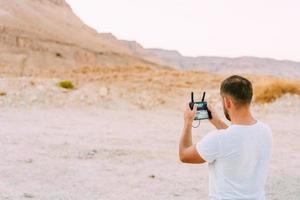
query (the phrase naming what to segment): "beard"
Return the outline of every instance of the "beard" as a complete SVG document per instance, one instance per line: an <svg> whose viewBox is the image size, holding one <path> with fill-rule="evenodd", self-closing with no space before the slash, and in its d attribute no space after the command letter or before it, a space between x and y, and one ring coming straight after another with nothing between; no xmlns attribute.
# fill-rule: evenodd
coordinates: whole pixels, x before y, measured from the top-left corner
<svg viewBox="0 0 300 200"><path fill-rule="evenodd" d="M224 114L227 120L231 121L231 119L227 109L223 106Z"/></svg>

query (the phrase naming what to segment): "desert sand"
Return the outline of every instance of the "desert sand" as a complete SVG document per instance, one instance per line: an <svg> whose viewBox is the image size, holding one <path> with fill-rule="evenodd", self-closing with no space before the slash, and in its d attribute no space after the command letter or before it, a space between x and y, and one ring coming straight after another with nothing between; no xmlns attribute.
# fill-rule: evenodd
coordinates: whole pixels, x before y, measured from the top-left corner
<svg viewBox="0 0 300 200"><path fill-rule="evenodd" d="M178 156L178 143L183 123L182 112L192 90L196 92L207 90L207 100L214 105L221 117L223 113L218 94L219 84L223 77L205 72L184 72L167 69L161 70L139 67L130 68L82 68L67 73L39 71L39 74L21 77L17 74L2 74L0 81L0 135L1 155L0 176L0 198L5 200L26 199L54 200L61 199L82 200L159 199L208 199L208 173L206 165L189 165L180 163ZM270 77L249 76L254 82L255 97L253 107L253 114L260 120L270 125L274 138L274 148L266 190L267 199L281 199L298 200L300 195L300 142L299 138L300 100L297 83ZM208 121L204 121L201 126L193 131L194 142L198 141L213 128ZM74 85L74 89L64 89L57 85L64 78L70 79Z"/></svg>
<svg viewBox="0 0 300 200"><path fill-rule="evenodd" d="M119 107L105 108L98 106L64 107L58 108L37 105L29 107L15 107L1 106L0 118L1 150L0 180L0 199L41 199L45 200L60 199L90 199L112 200L145 199L208 199L208 176L207 165L190 165L180 163L178 157L178 142L182 126L182 110L164 108L144 110L134 107L125 109ZM267 106L261 105L253 107L253 112L258 119L269 124L273 131L274 141L274 148L266 190L267 199L281 199L298 200L300 195L300 153L299 126L300 112L300 100L298 96L286 95ZM197 129L193 129L194 143L214 128L206 121ZM221 106L217 104L217 109L220 115L222 114Z"/></svg>

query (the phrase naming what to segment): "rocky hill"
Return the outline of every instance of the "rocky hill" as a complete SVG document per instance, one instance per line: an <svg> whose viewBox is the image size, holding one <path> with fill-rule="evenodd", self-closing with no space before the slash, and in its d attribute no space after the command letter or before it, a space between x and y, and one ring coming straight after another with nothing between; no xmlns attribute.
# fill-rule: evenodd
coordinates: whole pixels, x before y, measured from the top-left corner
<svg viewBox="0 0 300 200"><path fill-rule="evenodd" d="M182 55L178 52L159 49L146 49L138 43L134 41L126 41L118 39L110 33L100 33L83 23L73 12L70 6L63 0L0 0L0 68L1 72L11 71L14 73L26 74L26 71L33 71L38 69L53 68L56 70L63 68L90 66L97 67L103 67L153 66L157 67L168 66L176 69L187 70L202 70L222 74L230 74L232 73L269 75L298 78L300 77L300 63L289 61L281 61L272 59L249 57L232 58L212 57L187 57Z"/></svg>
<svg viewBox="0 0 300 200"><path fill-rule="evenodd" d="M165 61L165 63L173 66L179 69L188 70L201 70L213 72L221 74L228 74L232 73L247 74L274 75L273 76L285 77L300 78L300 63L286 60L277 60L268 58L248 57L227 58L223 57L207 57L203 56L199 57L189 57L181 55L178 51L171 51L159 49L148 49L148 54L153 57L157 57L160 59Z"/></svg>
<svg viewBox="0 0 300 200"><path fill-rule="evenodd" d="M0 65L2 68L6 67L10 70L15 70L44 67L71 67L91 65L96 66L119 66L142 65L154 65L134 55L129 48L110 34L101 34L84 24L72 11L69 5L63 0L0 0Z"/></svg>

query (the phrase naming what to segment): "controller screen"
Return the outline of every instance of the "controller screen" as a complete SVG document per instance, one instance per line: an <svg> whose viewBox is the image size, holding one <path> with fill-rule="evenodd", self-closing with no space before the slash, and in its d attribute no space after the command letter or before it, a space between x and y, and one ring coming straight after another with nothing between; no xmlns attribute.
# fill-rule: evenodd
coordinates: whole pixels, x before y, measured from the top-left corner
<svg viewBox="0 0 300 200"><path fill-rule="evenodd" d="M207 119L209 118L208 113L206 107L206 105L199 103L195 104L197 105L197 109L195 117L195 120L203 119Z"/></svg>
<svg viewBox="0 0 300 200"><path fill-rule="evenodd" d="M208 119L209 115L208 117L208 113L207 110L199 110L201 111L197 111L196 114L195 118L196 120L203 119Z"/></svg>

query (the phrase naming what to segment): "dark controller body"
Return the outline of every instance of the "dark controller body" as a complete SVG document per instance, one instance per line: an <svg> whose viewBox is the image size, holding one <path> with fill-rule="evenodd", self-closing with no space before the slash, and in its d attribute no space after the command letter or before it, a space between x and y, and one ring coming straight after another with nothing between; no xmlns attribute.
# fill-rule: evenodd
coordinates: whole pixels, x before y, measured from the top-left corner
<svg viewBox="0 0 300 200"><path fill-rule="evenodd" d="M205 94L204 95L202 100L204 100L202 101L194 102L193 94L192 93L192 98L190 103L189 104L190 109L192 110L194 106L195 103L197 107L197 109L194 120L201 120L210 119L212 118L211 113L208 109L207 107L207 103L208 102L204 101Z"/></svg>

